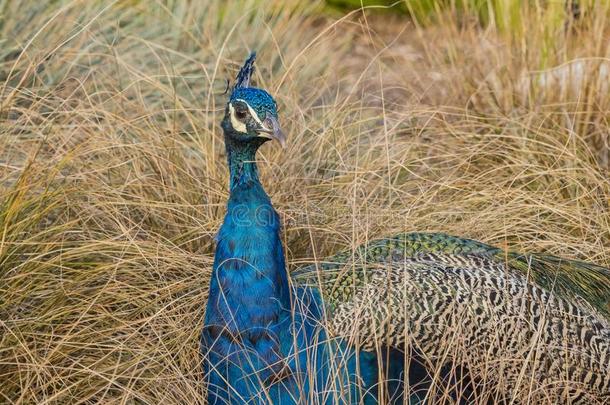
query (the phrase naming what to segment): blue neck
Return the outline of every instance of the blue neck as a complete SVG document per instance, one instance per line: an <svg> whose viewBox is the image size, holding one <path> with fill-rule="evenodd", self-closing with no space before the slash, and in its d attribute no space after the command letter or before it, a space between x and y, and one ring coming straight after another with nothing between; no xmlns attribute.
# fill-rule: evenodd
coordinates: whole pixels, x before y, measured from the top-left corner
<svg viewBox="0 0 610 405"><path fill-rule="evenodd" d="M268 327L271 323L280 321L286 309L290 313L290 302L288 281L280 235L280 224L279 217L273 208L270 200L259 181L255 158L256 151L262 142L258 140L247 142L236 141L225 137L230 173L230 195L225 218L217 237L217 245L210 294L222 297L217 308L218 312L216 316L223 318L229 313L233 319L224 319L230 329L254 334L257 327Z"/></svg>
<svg viewBox="0 0 610 405"><path fill-rule="evenodd" d="M227 136L225 139L226 150L230 174L230 189L232 193L236 187L243 185L249 182L255 182L259 183L258 172L255 161L256 152L261 143L254 141L246 142L236 141Z"/></svg>

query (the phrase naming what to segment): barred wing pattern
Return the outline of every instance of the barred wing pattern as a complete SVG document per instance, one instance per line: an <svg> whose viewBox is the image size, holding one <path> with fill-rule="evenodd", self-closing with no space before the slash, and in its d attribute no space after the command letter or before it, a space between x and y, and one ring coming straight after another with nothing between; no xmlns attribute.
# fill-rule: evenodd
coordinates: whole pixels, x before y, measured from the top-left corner
<svg viewBox="0 0 610 405"><path fill-rule="evenodd" d="M580 305L581 299L571 300L564 294L553 293L528 279L525 273L491 257L487 245L468 240L461 253L420 253L385 255L371 251L358 257L323 264L324 270L317 271L311 266L299 270L292 276L296 283L318 288L324 299L328 320L328 330L331 335L343 338L365 350L374 351L381 346L416 349L433 368L448 362L465 365L475 379L498 388L505 400L527 403L542 402L610 403L610 327L606 318L591 305Z"/></svg>

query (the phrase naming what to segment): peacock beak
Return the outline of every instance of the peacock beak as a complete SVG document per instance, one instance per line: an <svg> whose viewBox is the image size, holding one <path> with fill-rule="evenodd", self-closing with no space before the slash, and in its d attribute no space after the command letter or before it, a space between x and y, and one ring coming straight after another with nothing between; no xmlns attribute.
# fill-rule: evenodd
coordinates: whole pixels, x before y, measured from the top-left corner
<svg viewBox="0 0 610 405"><path fill-rule="evenodd" d="M273 116L269 115L264 121L262 126L257 131L260 137L269 138L267 139L277 140L284 149L286 146L286 137L284 133L281 129L278 120Z"/></svg>

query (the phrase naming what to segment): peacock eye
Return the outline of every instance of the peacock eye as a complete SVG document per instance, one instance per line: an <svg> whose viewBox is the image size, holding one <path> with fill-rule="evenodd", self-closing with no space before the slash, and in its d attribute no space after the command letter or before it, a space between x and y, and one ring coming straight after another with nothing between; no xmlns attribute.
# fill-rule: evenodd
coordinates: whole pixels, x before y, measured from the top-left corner
<svg viewBox="0 0 610 405"><path fill-rule="evenodd" d="M237 108L235 112L237 118L241 120L245 119L247 115L248 114L246 110L241 108Z"/></svg>

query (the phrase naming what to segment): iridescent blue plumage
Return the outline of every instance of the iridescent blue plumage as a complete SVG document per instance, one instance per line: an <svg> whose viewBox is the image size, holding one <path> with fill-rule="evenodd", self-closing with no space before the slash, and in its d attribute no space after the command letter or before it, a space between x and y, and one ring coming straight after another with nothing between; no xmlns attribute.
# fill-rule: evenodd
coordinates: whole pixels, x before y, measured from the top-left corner
<svg viewBox="0 0 610 405"><path fill-rule="evenodd" d="M268 112L277 115L277 106L275 101L269 93L264 90L256 88L237 88L232 93L230 97L230 102L240 99L247 100L248 104L258 112Z"/></svg>

